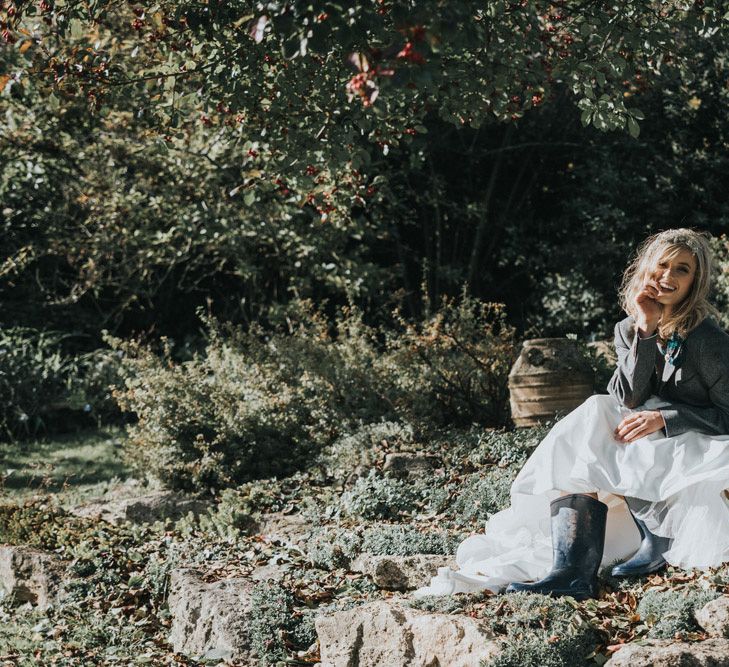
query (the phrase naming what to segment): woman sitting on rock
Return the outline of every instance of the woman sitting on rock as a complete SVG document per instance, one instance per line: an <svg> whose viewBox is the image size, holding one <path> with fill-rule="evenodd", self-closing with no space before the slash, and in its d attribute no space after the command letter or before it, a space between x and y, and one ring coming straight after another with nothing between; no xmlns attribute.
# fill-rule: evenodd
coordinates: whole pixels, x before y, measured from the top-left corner
<svg viewBox="0 0 729 667"><path fill-rule="evenodd" d="M655 572L667 563L684 568L708 568L729 560L729 503L724 491L729 485L729 336L717 325L715 308L707 302L712 276L712 255L706 235L689 229L664 230L644 241L623 277L619 303L628 316L615 325L615 345L618 361L606 395L594 395L557 423L534 451L511 486L511 507L490 517L484 533L467 538L457 550L458 573L445 567L420 594L447 594L485 589L532 592L583 599L598 595L597 573L600 565L630 558L612 568L613 576L638 576Z"/></svg>

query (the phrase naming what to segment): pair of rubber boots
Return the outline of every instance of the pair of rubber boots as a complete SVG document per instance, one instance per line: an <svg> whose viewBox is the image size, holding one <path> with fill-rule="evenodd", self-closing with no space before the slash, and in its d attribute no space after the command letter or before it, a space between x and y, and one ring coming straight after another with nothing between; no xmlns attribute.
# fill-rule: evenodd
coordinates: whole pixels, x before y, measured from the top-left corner
<svg viewBox="0 0 729 667"><path fill-rule="evenodd" d="M577 600L598 597L597 575L603 554L608 506L589 495L572 494L555 499L551 504L551 524L553 555L552 571L543 579L533 583L510 583L505 592L525 591L555 596L570 595ZM641 534L641 543L639 549L629 560L614 567L612 571L613 576L638 576L655 572L665 564L662 554L669 549L670 539L656 536L649 531L641 520L631 511L632 516Z"/></svg>

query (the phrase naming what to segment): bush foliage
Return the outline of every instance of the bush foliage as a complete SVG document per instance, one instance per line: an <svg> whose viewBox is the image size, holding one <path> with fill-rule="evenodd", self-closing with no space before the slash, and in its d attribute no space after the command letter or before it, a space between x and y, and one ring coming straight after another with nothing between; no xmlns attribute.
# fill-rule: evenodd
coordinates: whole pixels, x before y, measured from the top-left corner
<svg viewBox="0 0 729 667"><path fill-rule="evenodd" d="M48 432L57 432L80 426L99 425L100 421L110 422L118 418L118 409L112 397L112 388L118 381L118 358L109 350L100 349L84 353L69 352L63 347L64 340L73 336L59 331L45 331L19 327L0 329L0 438L25 438Z"/></svg>
<svg viewBox="0 0 729 667"><path fill-rule="evenodd" d="M410 426L387 427L383 419L412 424L425 431L440 423L504 424L508 418L506 379L517 348L512 327L506 326L504 309L494 304L481 304L465 295L459 302L445 302L439 313L419 326L407 325L398 337L364 324L360 312L349 308L341 312L333 332L323 317L305 304L288 318L286 328L267 333L257 327L245 330L206 319L208 342L204 352L187 361L176 363L166 342L158 356L149 346L108 337L109 343L123 354L124 387L114 393L122 409L137 414L138 422L130 427L130 456L138 465L172 487L188 489L217 489L260 477L286 473L314 462L327 446L335 444L329 461L360 456L365 463L377 438L411 439ZM363 441L358 453L351 451L355 440Z"/></svg>
<svg viewBox="0 0 729 667"><path fill-rule="evenodd" d="M25 430L28 434L33 434L40 430L43 422L43 414L54 401L59 401L68 391L69 360L65 359L57 348L58 341L47 334L39 333L29 330L16 329L0 332L0 363L2 367L0 374L0 397L2 408L0 419L6 435L11 435Z"/></svg>

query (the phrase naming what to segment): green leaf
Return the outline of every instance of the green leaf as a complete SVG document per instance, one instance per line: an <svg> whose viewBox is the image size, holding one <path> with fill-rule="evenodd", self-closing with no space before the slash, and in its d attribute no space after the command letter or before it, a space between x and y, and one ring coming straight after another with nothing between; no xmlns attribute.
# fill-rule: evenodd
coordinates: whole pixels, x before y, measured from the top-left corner
<svg viewBox="0 0 729 667"><path fill-rule="evenodd" d="M630 134L633 138L638 138L640 131L640 127L637 121L633 117L629 116L627 118L627 124L628 130Z"/></svg>

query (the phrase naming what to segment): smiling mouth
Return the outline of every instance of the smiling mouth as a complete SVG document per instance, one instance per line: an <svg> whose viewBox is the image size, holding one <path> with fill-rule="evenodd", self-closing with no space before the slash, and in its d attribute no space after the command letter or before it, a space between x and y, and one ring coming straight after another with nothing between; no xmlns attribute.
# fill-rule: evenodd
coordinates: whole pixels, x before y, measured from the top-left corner
<svg viewBox="0 0 729 667"><path fill-rule="evenodd" d="M668 286L663 284L659 284L659 286L662 291L670 293L676 291L677 288Z"/></svg>

